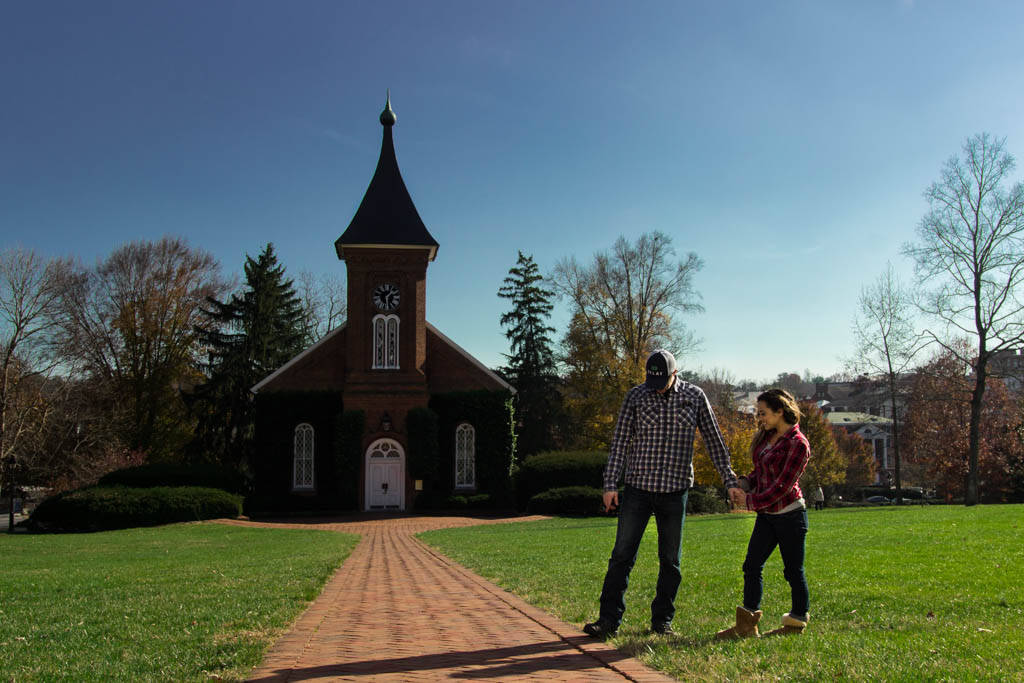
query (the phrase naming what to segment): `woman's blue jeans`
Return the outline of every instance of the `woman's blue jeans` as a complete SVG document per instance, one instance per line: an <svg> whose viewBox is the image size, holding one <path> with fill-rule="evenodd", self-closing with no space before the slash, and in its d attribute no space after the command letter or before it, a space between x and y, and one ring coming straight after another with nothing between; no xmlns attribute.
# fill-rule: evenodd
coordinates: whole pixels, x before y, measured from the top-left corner
<svg viewBox="0 0 1024 683"><path fill-rule="evenodd" d="M806 617L809 609L809 592L804 570L805 540L808 528L807 510L802 508L780 515L761 513L757 515L753 531L749 541L746 558L743 564L744 584L743 606L750 611L759 610L763 589L762 568L777 545L783 559L784 575L791 588L791 614L796 618Z"/></svg>
<svg viewBox="0 0 1024 683"><path fill-rule="evenodd" d="M682 532L688 495L686 490L667 493L655 493L627 486L620 499L616 538L603 585L600 601L600 619L618 626L626 609L624 597L628 584L629 575L635 563L640 543L652 513L657 521L659 570L655 597L651 605L651 624L668 624L673 618L675 610L674 602L681 580L680 565Z"/></svg>

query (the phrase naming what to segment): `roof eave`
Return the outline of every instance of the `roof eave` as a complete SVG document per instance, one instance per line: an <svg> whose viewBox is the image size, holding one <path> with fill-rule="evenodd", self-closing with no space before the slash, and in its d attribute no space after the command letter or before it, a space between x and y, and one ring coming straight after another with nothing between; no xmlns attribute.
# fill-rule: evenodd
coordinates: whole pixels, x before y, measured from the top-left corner
<svg viewBox="0 0 1024 683"><path fill-rule="evenodd" d="M343 244L337 241L335 244L337 256L341 260L345 260L345 251L348 249L393 249L422 250L428 252L428 261L435 261L438 245L387 244L379 243Z"/></svg>

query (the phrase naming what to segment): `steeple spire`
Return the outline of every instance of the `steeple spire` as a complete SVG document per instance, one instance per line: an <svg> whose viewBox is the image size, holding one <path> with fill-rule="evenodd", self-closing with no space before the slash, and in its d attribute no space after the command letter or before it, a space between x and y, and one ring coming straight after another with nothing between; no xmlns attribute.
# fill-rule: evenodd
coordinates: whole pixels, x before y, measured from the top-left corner
<svg viewBox="0 0 1024 683"><path fill-rule="evenodd" d="M383 126L390 127L396 123L397 118L390 104L390 92L387 88L386 105L380 116L380 121Z"/></svg>
<svg viewBox="0 0 1024 683"><path fill-rule="evenodd" d="M390 104L390 94L388 90L384 111L379 116L383 130L381 151L376 170L362 201L348 227L335 242L336 251L340 259L344 259L345 247L383 246L425 248L429 253L429 261L434 259L438 245L423 223L401 176L396 157L393 140L393 128L397 118Z"/></svg>

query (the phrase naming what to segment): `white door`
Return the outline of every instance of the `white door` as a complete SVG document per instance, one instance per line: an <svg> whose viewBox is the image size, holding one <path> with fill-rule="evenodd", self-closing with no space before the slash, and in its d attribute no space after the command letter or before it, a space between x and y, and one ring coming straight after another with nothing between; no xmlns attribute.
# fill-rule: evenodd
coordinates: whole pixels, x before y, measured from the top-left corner
<svg viewBox="0 0 1024 683"><path fill-rule="evenodd" d="M366 509L371 510L404 510L404 452L397 442L390 439L382 439L371 444L367 451L366 464Z"/></svg>

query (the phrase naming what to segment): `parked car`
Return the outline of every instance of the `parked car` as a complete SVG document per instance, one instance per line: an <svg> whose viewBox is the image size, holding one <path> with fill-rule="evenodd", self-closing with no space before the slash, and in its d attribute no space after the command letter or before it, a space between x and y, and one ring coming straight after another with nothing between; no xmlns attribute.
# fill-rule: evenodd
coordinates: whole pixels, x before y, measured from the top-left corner
<svg viewBox="0 0 1024 683"><path fill-rule="evenodd" d="M892 503L892 500L887 497L879 495L875 495L867 498L866 502L874 504L879 504L884 505Z"/></svg>

